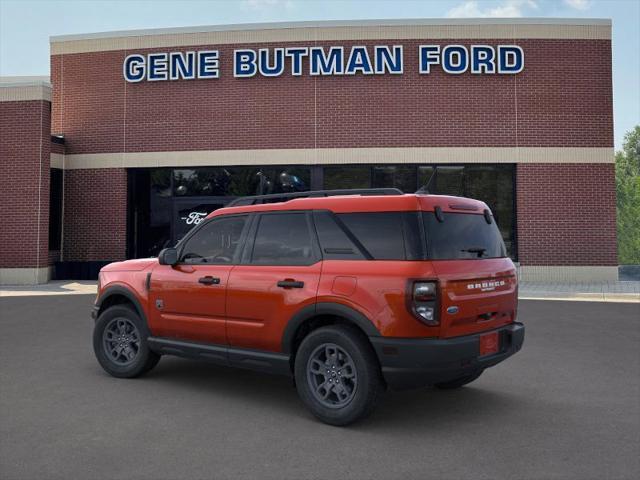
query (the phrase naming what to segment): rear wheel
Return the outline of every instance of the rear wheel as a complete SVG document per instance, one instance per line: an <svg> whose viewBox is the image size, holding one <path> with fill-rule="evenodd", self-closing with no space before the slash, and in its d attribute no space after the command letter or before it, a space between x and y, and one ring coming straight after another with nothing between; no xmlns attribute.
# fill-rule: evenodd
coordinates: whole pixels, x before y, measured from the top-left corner
<svg viewBox="0 0 640 480"><path fill-rule="evenodd" d="M444 382L435 384L435 387L442 389L455 389L459 388L476 380L483 372L483 370L479 370L481 371L475 373L463 376L448 382Z"/></svg>
<svg viewBox="0 0 640 480"><path fill-rule="evenodd" d="M367 416L372 412L382 389L381 374L374 352L360 333L347 326L329 326L313 331L303 341L297 353L295 363L295 376L298 393L305 404L317 418L328 424L341 426L350 424Z"/></svg>
<svg viewBox="0 0 640 480"><path fill-rule="evenodd" d="M147 327L138 314L130 307L123 305L115 305L105 310L98 318L95 325L93 335L93 346L96 357L103 369L113 376L121 378L133 378L148 372L158 363L160 356L149 349L147 342L149 334Z"/></svg>

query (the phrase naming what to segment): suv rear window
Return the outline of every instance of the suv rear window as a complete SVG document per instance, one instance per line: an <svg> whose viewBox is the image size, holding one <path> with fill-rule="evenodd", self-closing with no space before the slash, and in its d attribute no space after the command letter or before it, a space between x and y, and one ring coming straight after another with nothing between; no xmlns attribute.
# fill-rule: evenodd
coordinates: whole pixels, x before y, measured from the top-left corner
<svg viewBox="0 0 640 480"><path fill-rule="evenodd" d="M434 260L472 259L485 258L495 258L506 257L506 249L500 233L494 219L490 224L486 221L484 215L459 213L443 213L444 221L440 222L432 212L422 214L426 234L428 258Z"/></svg>

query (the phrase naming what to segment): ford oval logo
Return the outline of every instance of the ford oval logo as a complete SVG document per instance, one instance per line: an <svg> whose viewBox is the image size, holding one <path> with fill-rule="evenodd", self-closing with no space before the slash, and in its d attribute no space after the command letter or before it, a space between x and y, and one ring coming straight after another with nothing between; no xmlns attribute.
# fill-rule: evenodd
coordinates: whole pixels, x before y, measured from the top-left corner
<svg viewBox="0 0 640 480"><path fill-rule="evenodd" d="M451 314L455 314L458 313L459 309L457 306L451 306L447 308L447 313Z"/></svg>

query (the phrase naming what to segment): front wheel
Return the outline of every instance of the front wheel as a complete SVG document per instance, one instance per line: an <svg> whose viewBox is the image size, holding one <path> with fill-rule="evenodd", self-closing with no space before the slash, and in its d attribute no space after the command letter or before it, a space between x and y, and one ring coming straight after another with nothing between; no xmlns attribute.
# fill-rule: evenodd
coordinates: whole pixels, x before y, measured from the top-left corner
<svg viewBox="0 0 640 480"><path fill-rule="evenodd" d="M327 326L314 331L304 339L297 353L295 361L295 376L298 393L302 400L315 416L325 423L338 426L348 425L369 415L373 410L382 389L381 373L373 350L360 333L347 326Z"/></svg>
<svg viewBox="0 0 640 480"><path fill-rule="evenodd" d="M95 325L93 335L93 345L96 358L104 370L113 376L121 378L133 378L148 372L158 363L160 356L150 350L147 341L149 335L146 325L140 317L133 309L123 305L116 305L109 308L100 314Z"/></svg>

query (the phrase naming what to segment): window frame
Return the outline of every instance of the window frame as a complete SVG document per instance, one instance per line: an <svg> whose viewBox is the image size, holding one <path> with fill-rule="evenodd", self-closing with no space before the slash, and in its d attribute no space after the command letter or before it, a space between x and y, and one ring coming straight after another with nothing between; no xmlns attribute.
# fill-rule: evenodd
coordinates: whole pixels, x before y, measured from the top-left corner
<svg viewBox="0 0 640 480"><path fill-rule="evenodd" d="M296 267L297 266L310 266L322 261L322 256L318 239L312 217L312 210L286 210L280 211L256 212L253 217L251 223L240 259L240 265L249 265L253 267L286 266ZM312 249L312 255L308 262L302 263L253 263L252 259L254 247L260 221L263 216L278 215L292 215L290 214L304 215Z"/></svg>
<svg viewBox="0 0 640 480"><path fill-rule="evenodd" d="M238 265L243 251L249 229L252 223L254 214L250 213L239 213L237 214L232 214L216 216L206 220L192 229L180 240L176 246L178 260L177 265L181 265L198 266L202 265L209 266ZM183 254L185 247L190 239L206 226L219 221L240 217L246 217L245 223L238 241L238 245L230 263L216 263L212 262L194 263L187 263L183 261Z"/></svg>

